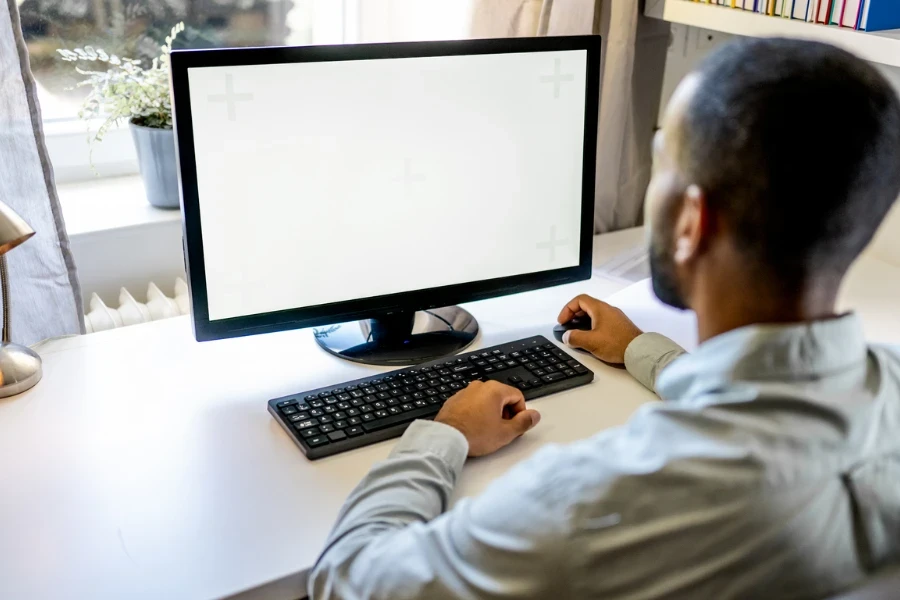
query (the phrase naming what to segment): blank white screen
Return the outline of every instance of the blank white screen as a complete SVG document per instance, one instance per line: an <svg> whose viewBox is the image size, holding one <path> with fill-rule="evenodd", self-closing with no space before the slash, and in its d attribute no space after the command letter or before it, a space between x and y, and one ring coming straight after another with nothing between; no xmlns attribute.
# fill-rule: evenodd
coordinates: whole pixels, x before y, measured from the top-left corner
<svg viewBox="0 0 900 600"><path fill-rule="evenodd" d="M210 320L222 319L575 266L579 263L586 51L551 52L195 68L188 70Z"/></svg>

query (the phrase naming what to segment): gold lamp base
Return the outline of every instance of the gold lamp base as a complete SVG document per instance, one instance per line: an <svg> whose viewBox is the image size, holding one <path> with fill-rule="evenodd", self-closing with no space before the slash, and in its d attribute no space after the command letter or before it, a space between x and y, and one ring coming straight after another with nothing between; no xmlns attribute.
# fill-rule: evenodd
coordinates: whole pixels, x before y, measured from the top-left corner
<svg viewBox="0 0 900 600"><path fill-rule="evenodd" d="M29 348L21 345L9 342L1 342L0 347L0 399L19 394L35 386L42 377L42 362L39 356Z"/></svg>

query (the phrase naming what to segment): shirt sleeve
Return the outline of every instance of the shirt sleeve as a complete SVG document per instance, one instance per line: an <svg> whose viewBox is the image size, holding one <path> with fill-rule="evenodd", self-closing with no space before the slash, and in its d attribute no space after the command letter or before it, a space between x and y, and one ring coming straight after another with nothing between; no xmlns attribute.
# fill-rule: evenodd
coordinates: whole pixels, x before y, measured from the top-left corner
<svg viewBox="0 0 900 600"><path fill-rule="evenodd" d="M625 356L625 366L629 373L643 385L651 391L656 392L655 384L658 376L667 365L688 352L672 340L658 333L643 333L633 340L626 349Z"/></svg>
<svg viewBox="0 0 900 600"><path fill-rule="evenodd" d="M545 449L513 469L476 498L461 500L452 511L444 513L468 450L466 439L457 430L439 423L418 420L412 424L387 460L376 465L346 501L325 549L311 573L307 593L316 600L331 599L427 598L434 600L457 598L545 598L564 583L563 549L569 534L564 511L554 510L553 502L562 502L547 479L535 476L535 465L553 464L546 454L559 450Z"/></svg>

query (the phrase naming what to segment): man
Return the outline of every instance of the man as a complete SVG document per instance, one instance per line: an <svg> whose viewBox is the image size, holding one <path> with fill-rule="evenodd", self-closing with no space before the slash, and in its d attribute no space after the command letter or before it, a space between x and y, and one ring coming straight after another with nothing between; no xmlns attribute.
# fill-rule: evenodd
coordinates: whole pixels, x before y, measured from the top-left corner
<svg viewBox="0 0 900 600"><path fill-rule="evenodd" d="M868 64L836 48L817 43L770 39L738 42L718 51L680 85L670 104L654 148L655 168L646 203L654 290L665 303L696 310L701 344L692 356L659 334L643 333L620 311L588 296L576 298L558 315L561 323L582 312L591 317L593 331L572 331L566 342L611 363L624 363L629 372L664 399L639 411L627 425L565 447L547 447L491 485L485 493L446 510L465 457L491 453L539 423L517 390L494 383L474 383L448 401L433 422L414 422L386 461L375 466L348 500L309 582L311 598L818 598L853 584L880 567L900 560L900 351L867 346L857 316L835 314L835 300L843 275L870 240L900 191L900 102L885 80Z"/></svg>

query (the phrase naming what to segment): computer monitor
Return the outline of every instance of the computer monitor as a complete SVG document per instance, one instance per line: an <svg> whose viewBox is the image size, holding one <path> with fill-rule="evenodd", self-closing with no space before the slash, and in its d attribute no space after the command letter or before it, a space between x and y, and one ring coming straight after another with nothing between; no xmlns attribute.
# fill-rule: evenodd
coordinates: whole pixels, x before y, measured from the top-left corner
<svg viewBox="0 0 900 600"><path fill-rule="evenodd" d="M345 358L378 364L412 364L456 352L473 341L478 325L468 312L453 305L590 278L600 63L600 37L567 37L183 51L171 53L173 103L183 209L186 261L195 336L199 341L312 326L320 346Z"/></svg>

